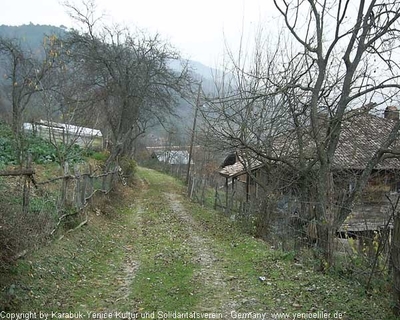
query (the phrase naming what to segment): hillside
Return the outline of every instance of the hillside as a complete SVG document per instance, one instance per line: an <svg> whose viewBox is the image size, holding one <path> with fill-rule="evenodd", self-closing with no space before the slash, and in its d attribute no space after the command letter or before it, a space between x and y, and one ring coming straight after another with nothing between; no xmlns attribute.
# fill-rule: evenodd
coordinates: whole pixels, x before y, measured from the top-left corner
<svg viewBox="0 0 400 320"><path fill-rule="evenodd" d="M119 189L117 200L93 204L86 226L67 234L61 239L20 260L10 274L0 274L6 283L2 291L3 310L10 312L26 311L50 313L66 313L70 319L80 312L86 318L101 314L107 314L108 318L174 318L178 314L187 317L191 314L200 320L211 316L228 319L252 315L265 319L293 319L297 317L319 318L356 319L390 319L390 292L377 289L369 295L365 294L363 288L358 282L334 273L324 274L314 271L312 262L304 257L298 261L291 252L284 253L242 232L237 225L219 213L188 201L183 195L185 191L182 184L169 176L147 169L140 168L135 185L131 188Z"/></svg>
<svg viewBox="0 0 400 320"><path fill-rule="evenodd" d="M43 43L43 37L46 35L50 35L54 34L62 36L66 32L66 28L63 26L58 27L54 26L46 25L36 25L31 23L26 25L14 26L0 25L0 36L3 37L13 38L20 39L21 43L24 48L33 50L34 52L40 50Z"/></svg>

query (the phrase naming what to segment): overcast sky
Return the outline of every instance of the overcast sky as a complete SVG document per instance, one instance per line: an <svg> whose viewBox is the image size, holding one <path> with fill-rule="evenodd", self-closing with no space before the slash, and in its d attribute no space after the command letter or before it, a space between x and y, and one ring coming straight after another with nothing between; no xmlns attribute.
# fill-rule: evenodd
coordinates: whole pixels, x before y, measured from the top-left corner
<svg viewBox="0 0 400 320"><path fill-rule="evenodd" d="M272 0L96 0L99 13L105 13L109 21L145 29L151 33L158 32L167 40L180 50L184 57L199 61L213 67L222 61L220 56L223 51L225 37L232 48L238 45L243 29L247 39L252 37L252 32L262 23L263 25L272 24L274 19L277 15L274 9ZM73 26L73 22L66 13L65 8L61 5L59 0L2 0L0 12L0 24L14 25L27 24L31 22L35 24L48 24L58 26L62 24L69 27ZM79 4L79 0L72 0Z"/></svg>

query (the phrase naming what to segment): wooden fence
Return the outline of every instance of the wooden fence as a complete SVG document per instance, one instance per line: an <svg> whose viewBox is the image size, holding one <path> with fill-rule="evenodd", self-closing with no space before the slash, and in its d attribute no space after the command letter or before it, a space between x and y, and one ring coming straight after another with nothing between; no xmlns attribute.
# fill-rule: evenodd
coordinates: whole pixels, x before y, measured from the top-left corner
<svg viewBox="0 0 400 320"><path fill-rule="evenodd" d="M53 202L53 206L58 220L51 234L54 234L64 218L79 213L82 209L86 207L92 197L99 192L107 195L113 188L115 182L120 178L124 184L124 179L121 174L121 169L117 165L113 170L104 173L94 169L92 165L86 163L82 164L75 164L72 169L67 163L64 167L62 175L50 178L44 181L37 181L35 170L32 166L31 158L28 158L25 168L20 168L12 170L0 171L0 176L17 177L22 177L22 213L28 214L31 206L30 203L33 198L41 197ZM78 227L88 222L86 218Z"/></svg>
<svg viewBox="0 0 400 320"><path fill-rule="evenodd" d="M216 210L220 210L228 214L237 214L241 215L248 211L248 203L242 197L238 196L239 192L235 189L228 188L227 190L226 186L219 186L216 182L204 177L190 176L189 178L187 191L189 198L203 205L208 205ZM214 187L211 186L212 183Z"/></svg>

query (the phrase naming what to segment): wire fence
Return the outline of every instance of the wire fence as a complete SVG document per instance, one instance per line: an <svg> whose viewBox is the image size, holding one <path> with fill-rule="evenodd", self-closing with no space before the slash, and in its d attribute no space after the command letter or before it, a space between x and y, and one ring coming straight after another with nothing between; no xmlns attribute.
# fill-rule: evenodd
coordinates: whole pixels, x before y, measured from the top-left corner
<svg viewBox="0 0 400 320"><path fill-rule="evenodd" d="M296 252L307 248L316 254L313 258L317 256L319 248L318 243L318 233L325 222L303 213L314 211L317 203L306 201L302 202L296 196L277 196L259 191L256 198L254 193L249 194L245 183L236 181L234 186L230 183L215 179L211 181L204 176L191 176L188 185L188 196L194 201L213 208L222 212L232 220L236 221L241 228L255 236L266 240L274 247L288 252L292 251ZM365 283L367 287L371 287L374 279L378 279L391 277L391 272L400 273L400 257L394 258L395 255L400 256L399 243L400 227L395 227L395 219L399 214L396 207L379 204L363 203L355 207L353 213L339 229L333 231L332 244L335 264L340 265L344 273L348 272L354 277ZM340 208L340 204L332 204L332 215ZM400 297L400 277L395 283L395 287ZM379 219L372 220L370 216L378 216Z"/></svg>
<svg viewBox="0 0 400 320"><path fill-rule="evenodd" d="M44 193L50 192L57 195L57 201L58 212L61 212L67 208L70 209L80 210L84 208L92 197L98 192L106 194L112 190L113 186L113 182L117 180L120 176L120 169L118 165L115 169L105 173L96 173L91 165L87 164L79 164L70 169L67 162L64 167L64 175L50 178L47 180L38 182L35 178L35 170L30 166L24 169L20 169L9 171L4 171L0 172L0 176L17 177L22 176L24 177L22 197L22 211L27 214L30 210L30 201L32 196L34 197ZM32 185L37 192L32 193ZM58 184L58 188L53 186ZM50 188L47 186L54 185Z"/></svg>
<svg viewBox="0 0 400 320"><path fill-rule="evenodd" d="M54 236L62 225L67 230L79 228L88 222L87 213L84 209L97 193L108 194L114 187L118 180L124 182L119 165L107 172L103 172L101 168L87 163L80 163L72 166L65 164L60 175L50 176L40 175L41 179L46 178L40 182L30 159L28 159L25 167L0 172L1 181L1 188L8 191L8 199L3 191L1 202L9 204L0 208L0 243L3 249L0 253L0 261L14 260L26 254L27 249L43 244L50 237Z"/></svg>

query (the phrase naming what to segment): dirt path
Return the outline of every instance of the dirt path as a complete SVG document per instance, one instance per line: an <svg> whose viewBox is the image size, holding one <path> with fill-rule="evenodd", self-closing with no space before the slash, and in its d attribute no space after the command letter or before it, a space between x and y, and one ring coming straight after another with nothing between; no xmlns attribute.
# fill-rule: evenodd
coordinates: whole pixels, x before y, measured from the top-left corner
<svg viewBox="0 0 400 320"><path fill-rule="evenodd" d="M135 254L133 249L131 245L127 245L123 247L125 253L125 257L122 270L120 274L117 278L118 283L120 283L119 289L116 293L117 298L114 302L116 303L122 300L128 300L131 292L130 289L134 280L140 265L139 261L135 258ZM140 213L142 209L140 207L138 211Z"/></svg>
<svg viewBox="0 0 400 320"><path fill-rule="evenodd" d="M119 301L124 300L128 301L131 293L131 287L135 278L136 274L140 267L140 263L136 256L136 254L132 245L128 244L123 247L125 253L125 257L122 270L117 278L120 284L119 288L116 293L117 299L113 302L117 303ZM130 215L127 222L127 226L141 225L142 223L141 218L145 210L144 210L140 200L137 201L129 206L129 209L135 211L135 215ZM143 179L139 179L138 184L142 190L142 191L147 189L149 185L147 181ZM135 233L139 231L136 229L132 229L127 232Z"/></svg>
<svg viewBox="0 0 400 320"><path fill-rule="evenodd" d="M188 241L195 254L193 258L195 263L201 266L200 270L194 275L195 279L203 284L209 291L215 294L206 296L197 307L198 310L209 312L214 312L216 307L223 313L225 319L230 319L231 311L235 310L238 304L233 298L229 296L229 287L226 281L227 277L217 264L218 260L212 248L212 240L205 237L201 234L201 228L186 210L183 205L181 200L181 196L173 193L164 193L165 197L172 209L174 214L185 224L190 236ZM219 305L215 306L216 300Z"/></svg>

